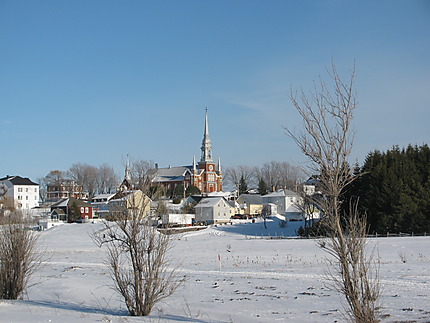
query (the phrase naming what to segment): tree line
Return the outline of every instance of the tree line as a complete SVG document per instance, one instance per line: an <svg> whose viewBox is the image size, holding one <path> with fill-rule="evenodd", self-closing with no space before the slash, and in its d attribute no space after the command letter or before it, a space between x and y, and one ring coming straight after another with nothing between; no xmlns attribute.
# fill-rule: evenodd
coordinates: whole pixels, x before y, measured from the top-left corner
<svg viewBox="0 0 430 323"><path fill-rule="evenodd" d="M79 186L83 192L87 192L90 198L97 194L109 193L114 192L118 184L118 177L112 167L106 164L104 164L98 167L86 164L87 163L74 163L67 171L57 170L51 170L45 177L37 179L39 183L40 198L43 203L46 199L48 186L56 186L63 185L65 180L73 180L77 186Z"/></svg>
<svg viewBox="0 0 430 323"><path fill-rule="evenodd" d="M349 188L347 195L359 198L359 205L363 213L367 215L370 233L421 233L430 232L430 147L425 144L421 146L409 145L405 148L401 149L397 146L385 152L375 151L368 154L362 167L355 170L357 178Z"/></svg>
<svg viewBox="0 0 430 323"><path fill-rule="evenodd" d="M98 194L112 193L116 192L122 178L116 174L113 167L105 163L98 167L84 163L79 162L73 164L67 171L59 170L52 170L44 177L37 179L40 187L40 198L43 203L46 199L47 193L47 186L57 186L63 184L65 180L73 180L77 186L79 186L83 192L87 192L90 198L91 198ZM133 160L129 166L130 179L133 183L137 183L141 182L148 170L154 167L153 162L144 160Z"/></svg>
<svg viewBox="0 0 430 323"><path fill-rule="evenodd" d="M295 190L298 183L304 182L305 177L303 171L298 167L286 162L271 161L263 164L262 167L242 165L229 167L224 170L224 184L232 188L238 189L240 194L246 193L248 189L256 188L259 194L264 195L275 190L285 188Z"/></svg>

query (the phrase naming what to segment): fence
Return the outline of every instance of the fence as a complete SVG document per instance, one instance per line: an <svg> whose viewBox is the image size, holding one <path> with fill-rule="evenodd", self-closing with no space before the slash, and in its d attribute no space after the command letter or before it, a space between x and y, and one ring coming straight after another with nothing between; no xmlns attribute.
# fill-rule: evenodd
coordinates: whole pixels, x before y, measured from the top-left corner
<svg viewBox="0 0 430 323"><path fill-rule="evenodd" d="M325 238L322 236L315 237L313 236L284 236L282 232L278 235L277 233L264 235L263 234L259 235L248 235L247 234L246 239L266 239L270 240L277 239L316 239ZM396 237L425 237L429 235L426 232L417 234L413 233L403 233L399 232L401 233L392 233L380 234L376 233L374 234L370 234L365 237L369 238L373 238Z"/></svg>

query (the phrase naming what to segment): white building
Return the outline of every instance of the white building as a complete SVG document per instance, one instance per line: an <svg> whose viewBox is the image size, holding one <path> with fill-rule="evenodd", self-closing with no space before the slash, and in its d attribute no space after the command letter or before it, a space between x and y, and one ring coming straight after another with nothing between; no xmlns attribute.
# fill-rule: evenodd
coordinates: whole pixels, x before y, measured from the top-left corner
<svg viewBox="0 0 430 323"><path fill-rule="evenodd" d="M280 191L270 193L261 197L265 205L270 203L276 205L278 214L286 215L294 210L294 213L297 213L297 206L303 205L303 198L297 193L290 190L278 190ZM294 206L294 208L290 207Z"/></svg>
<svg viewBox="0 0 430 323"><path fill-rule="evenodd" d="M195 218L195 214L163 214L162 217L162 225L166 226L170 225L175 226L173 225L186 226L192 225L193 221Z"/></svg>
<svg viewBox="0 0 430 323"><path fill-rule="evenodd" d="M93 207L93 219L96 218L102 219L108 217L109 213L109 209L108 204L111 199L117 194L115 193L112 193L108 194L101 194L97 195L92 199L91 203Z"/></svg>
<svg viewBox="0 0 430 323"><path fill-rule="evenodd" d="M25 178L18 176L9 176L9 175L3 178L0 178L0 182L1 190L5 191L5 197L13 200L16 208L19 209L31 209L39 206L39 184L32 182L29 178Z"/></svg>
<svg viewBox="0 0 430 323"><path fill-rule="evenodd" d="M230 212L231 208L229 204L225 198L220 197L203 198L195 207L195 216L196 222L201 223L209 224L220 223L225 223L230 221Z"/></svg>

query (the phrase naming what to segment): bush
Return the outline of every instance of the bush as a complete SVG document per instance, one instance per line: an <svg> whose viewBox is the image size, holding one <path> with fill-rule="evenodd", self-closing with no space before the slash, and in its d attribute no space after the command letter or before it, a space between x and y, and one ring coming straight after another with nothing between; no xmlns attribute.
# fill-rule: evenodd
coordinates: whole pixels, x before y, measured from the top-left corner
<svg viewBox="0 0 430 323"><path fill-rule="evenodd" d="M150 314L155 305L173 294L182 282L177 273L177 268L172 268L170 261L169 251L173 245L174 239L172 235L159 233L155 227L150 226L143 214L132 214L124 208L123 217L119 216L115 223L109 222L103 222L103 230L93 233L93 240L100 247L105 245L107 253L106 262L112 279L114 283L114 288L121 296L131 316L146 316Z"/></svg>
<svg viewBox="0 0 430 323"><path fill-rule="evenodd" d="M305 237L317 237L326 236L327 234L326 230L324 230L323 226L320 225L320 222L314 221L311 225L304 228L301 225L297 232L298 236Z"/></svg>
<svg viewBox="0 0 430 323"><path fill-rule="evenodd" d="M175 204L180 204L182 200L180 200L182 199L177 197L173 199L172 203Z"/></svg>
<svg viewBox="0 0 430 323"><path fill-rule="evenodd" d="M31 276L40 266L42 258L42 254L36 254L36 248L38 237L36 233L27 229L27 224L20 213L14 212L10 215L4 217L0 232L0 299L17 299L22 296L25 291Z"/></svg>

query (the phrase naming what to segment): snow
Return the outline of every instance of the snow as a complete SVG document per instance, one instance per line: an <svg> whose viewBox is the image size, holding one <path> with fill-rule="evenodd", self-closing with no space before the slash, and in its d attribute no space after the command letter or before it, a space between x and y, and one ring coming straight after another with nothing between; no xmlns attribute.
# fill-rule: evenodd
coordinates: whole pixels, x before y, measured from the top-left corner
<svg viewBox="0 0 430 323"><path fill-rule="evenodd" d="M90 234L100 229L102 224L65 224L40 233L41 243L47 254L45 266L36 273L32 280L35 284L29 288L24 300L10 301L0 300L0 322L183 322L341 322L345 321L341 313L343 300L331 287L326 277L326 254L318 248L314 240L294 238L296 230L303 222L289 222L282 228L281 218L274 217L267 220L267 230L261 220L255 221L235 220L233 224L213 226L203 230L175 236L175 245L171 253L175 262L181 262L180 274L186 277L186 281L173 296L160 303L148 318L129 317L120 298L112 289L112 284L104 264L104 251L92 242ZM430 322L430 237L385 238L369 239L369 249L376 246L380 263L380 277L382 285L381 312L383 322L407 321Z"/></svg>

